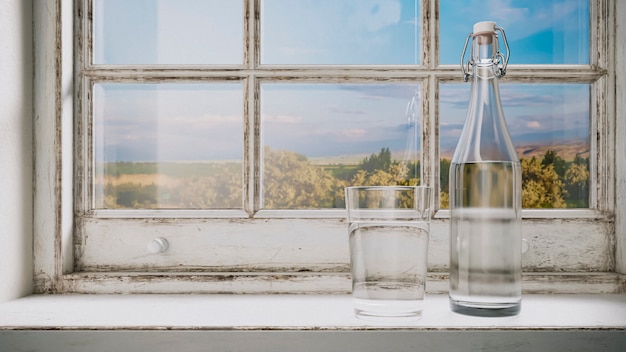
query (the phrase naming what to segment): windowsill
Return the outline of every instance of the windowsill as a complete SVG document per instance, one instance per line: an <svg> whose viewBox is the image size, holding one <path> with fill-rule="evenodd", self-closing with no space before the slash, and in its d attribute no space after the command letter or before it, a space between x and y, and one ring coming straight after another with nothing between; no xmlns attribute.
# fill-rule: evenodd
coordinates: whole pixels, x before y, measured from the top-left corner
<svg viewBox="0 0 626 352"><path fill-rule="evenodd" d="M319 350L317 343L321 340L326 341L322 350L351 349L358 344L360 350L391 350L380 345L386 342L398 346L421 344L426 339L433 350L465 350L488 345L498 350L556 350L571 350L588 349L598 351L617 350L626 343L626 295L524 295L521 313L517 316L502 318L482 318L459 315L450 311L446 294L427 294L423 319L401 324L373 323L353 317L351 297L347 295L35 295L0 304L0 350L8 346L24 346L22 350L48 350L48 346L64 346L58 351L75 351L66 346L68 341L89 343L92 351L106 350L114 343L126 350L172 350L172 341L181 341L177 352L198 350L191 347L205 344L216 347L255 350L293 350L293 343L301 344L299 350ZM596 345L599 338L603 344Z"/></svg>
<svg viewBox="0 0 626 352"><path fill-rule="evenodd" d="M521 313L517 316L500 318L483 318L466 316L454 313L449 308L447 295L433 294L427 296L423 316L420 320L401 324L379 323L364 321L353 316L351 297L347 295L35 295L0 304L0 329L164 329L227 329L231 330L278 329L322 329L345 330L406 328L411 329L481 329L489 328L506 329L626 329L626 295L524 295Z"/></svg>

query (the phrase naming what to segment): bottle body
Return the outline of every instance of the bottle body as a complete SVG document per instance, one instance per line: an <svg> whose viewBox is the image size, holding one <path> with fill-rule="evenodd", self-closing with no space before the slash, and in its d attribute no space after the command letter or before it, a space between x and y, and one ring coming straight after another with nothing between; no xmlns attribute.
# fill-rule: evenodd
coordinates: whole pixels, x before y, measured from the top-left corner
<svg viewBox="0 0 626 352"><path fill-rule="evenodd" d="M498 83L499 71L497 64L497 37L494 31L481 31L476 35L476 25L472 42L472 60L473 66L471 96L466 121L450 167L450 281L449 296L452 310L459 313L483 316L504 316L517 314L521 307L521 257L522 253L521 214L521 166L507 128L500 100ZM485 29L484 22L478 28Z"/></svg>
<svg viewBox="0 0 626 352"><path fill-rule="evenodd" d="M521 305L521 216L515 201L521 197L517 189L521 179L520 162L508 161L487 161L475 163L452 162L450 173L451 194L450 255L450 302L453 310L465 314L494 316L518 314Z"/></svg>

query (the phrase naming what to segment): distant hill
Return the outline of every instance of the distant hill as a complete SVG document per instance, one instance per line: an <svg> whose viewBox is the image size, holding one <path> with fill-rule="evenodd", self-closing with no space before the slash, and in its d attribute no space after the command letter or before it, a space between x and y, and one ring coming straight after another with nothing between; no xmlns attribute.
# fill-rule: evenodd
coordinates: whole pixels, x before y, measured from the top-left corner
<svg viewBox="0 0 626 352"><path fill-rule="evenodd" d="M585 158L589 157L589 145L587 142L577 141L577 142L557 144L541 145L543 144L529 144L520 146L516 146L517 153L522 158L533 158L531 157L543 158L548 150L552 150L560 157L565 160L569 161L574 159L577 154ZM454 152L453 148L452 150L442 150L440 157L446 159L451 159Z"/></svg>
<svg viewBox="0 0 626 352"><path fill-rule="evenodd" d="M543 158L548 150L552 150L560 157L565 160L570 161L574 159L577 154L585 158L589 157L589 146L587 142L578 141L570 143L552 144L548 145L538 144L528 144L515 147L520 158L530 158L532 157ZM318 157L310 157L309 160L312 164L319 165L352 165L359 164L365 158L379 152L377 151L370 153L365 153ZM443 159L451 159L455 149L442 149L439 156ZM404 157L402 152L392 152L392 157L396 160L400 160Z"/></svg>

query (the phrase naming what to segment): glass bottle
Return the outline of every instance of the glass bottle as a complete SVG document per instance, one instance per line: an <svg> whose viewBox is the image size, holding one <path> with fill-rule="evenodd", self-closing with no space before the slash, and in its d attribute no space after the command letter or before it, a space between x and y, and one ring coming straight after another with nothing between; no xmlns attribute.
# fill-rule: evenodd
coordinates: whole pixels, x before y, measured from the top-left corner
<svg viewBox="0 0 626 352"><path fill-rule="evenodd" d="M452 311L464 314L483 316L507 316L519 314L521 306L521 258L522 254L521 221L521 169L519 160L508 131L500 101L498 79L505 74L509 53L504 31L493 22L479 22L474 25L473 32L467 37L461 60L465 81L471 80L471 91L469 107L463 130L452 160L450 170L450 287L449 294ZM499 51L498 31L502 33L507 53L507 58ZM466 69L463 63L466 48L471 37L471 53Z"/></svg>

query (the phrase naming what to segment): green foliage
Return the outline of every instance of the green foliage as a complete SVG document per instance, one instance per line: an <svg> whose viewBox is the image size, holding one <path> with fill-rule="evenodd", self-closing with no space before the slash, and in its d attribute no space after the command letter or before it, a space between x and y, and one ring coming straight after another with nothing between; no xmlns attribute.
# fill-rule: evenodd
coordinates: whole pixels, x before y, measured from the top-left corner
<svg viewBox="0 0 626 352"><path fill-rule="evenodd" d="M343 192L345 183L334 177L331 172L323 168L310 164L306 157L296 153L282 150L276 151L266 146L264 150L263 195L263 207L271 209L323 208L344 207Z"/></svg>
<svg viewBox="0 0 626 352"><path fill-rule="evenodd" d="M583 158L577 155L573 161L567 161L558 156L556 152L548 150L541 161L534 157L521 159L522 177L522 208L585 208L589 206L589 158ZM440 163L440 182L441 186L440 201L441 208L449 208L448 184L450 160L442 159Z"/></svg>
<svg viewBox="0 0 626 352"><path fill-rule="evenodd" d="M140 184L130 183L123 183L113 188L110 184L106 188L106 195L110 199L114 198L118 206L122 208L153 208L157 200L157 188L155 184L144 186Z"/></svg>
<svg viewBox="0 0 626 352"><path fill-rule="evenodd" d="M440 162L440 189L445 192L447 193L449 190L449 176L451 161L448 159L441 159Z"/></svg>
<svg viewBox="0 0 626 352"><path fill-rule="evenodd" d="M553 165L554 171L558 174L560 178L563 178L566 170L566 162L562 158L557 155L555 151L549 149L544 156L543 160L541 162L542 167L546 168L550 165Z"/></svg>
<svg viewBox="0 0 626 352"><path fill-rule="evenodd" d="M442 191L444 190L440 191L440 207L441 209L445 209L449 208L449 192L447 191Z"/></svg>
<svg viewBox="0 0 626 352"><path fill-rule="evenodd" d="M556 171L552 163L545 165L534 157L533 158L521 160L522 174L522 208L565 208L566 204L563 197L564 189L564 185Z"/></svg>
<svg viewBox="0 0 626 352"><path fill-rule="evenodd" d="M362 161L359 169L364 170L367 172L373 172L377 170L387 170L390 168L392 161L391 153L389 148L382 148L378 155L373 154L369 157L367 157Z"/></svg>
<svg viewBox="0 0 626 352"><path fill-rule="evenodd" d="M331 172L334 177L338 179L347 181L351 179L359 171L358 165L348 165L341 164L337 165L333 165L325 166L326 169Z"/></svg>
<svg viewBox="0 0 626 352"><path fill-rule="evenodd" d="M103 168L108 181L95 185L100 207L109 209L122 208L140 208L241 209L243 205L243 173L241 163L176 163L120 162L106 164ZM264 209L344 208L344 187L349 186L392 185L419 185L420 163L393 160L389 148L383 148L355 165L314 165L303 155L290 151L276 150L266 147L264 153L262 183ZM538 208L589 207L589 159L578 156L572 161L565 161L553 151L548 151L542 160L531 158L522 159L522 202L524 208ZM448 208L448 183L450 160L442 159L440 163L440 203L442 208ZM131 178L127 182L124 177Z"/></svg>
<svg viewBox="0 0 626 352"><path fill-rule="evenodd" d="M553 150L548 150L540 164L535 158L522 160L523 182L523 206L530 208L585 208L589 206L589 173L588 168L589 162L588 158L583 158L577 155L573 161L568 162L561 158Z"/></svg>
<svg viewBox="0 0 626 352"><path fill-rule="evenodd" d="M589 178L588 159L583 159L577 156L573 163L570 164L564 176L566 187L566 200L569 207L585 208L589 206Z"/></svg>
<svg viewBox="0 0 626 352"><path fill-rule="evenodd" d="M192 209L225 209L242 207L242 167L240 163L135 163L120 162L108 165L104 169L112 173L104 175L110 179L104 186L96 184L96 195L101 194L101 207L108 209L124 208L147 209L187 208ZM132 179L132 181L124 182L121 176ZM112 182L121 179L120 183ZM122 171L129 172L125 175Z"/></svg>

